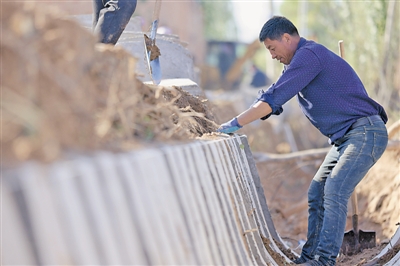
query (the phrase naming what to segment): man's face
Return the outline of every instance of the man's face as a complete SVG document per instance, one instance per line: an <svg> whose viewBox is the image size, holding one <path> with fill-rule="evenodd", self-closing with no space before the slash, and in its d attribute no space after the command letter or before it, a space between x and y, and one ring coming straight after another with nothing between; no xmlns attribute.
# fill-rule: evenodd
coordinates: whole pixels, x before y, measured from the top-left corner
<svg viewBox="0 0 400 266"><path fill-rule="evenodd" d="M287 65L289 65L295 52L297 48L298 47L293 45L293 41L290 35L285 33L281 38L280 40L271 40L267 38L264 42L265 47L268 49L272 57L272 59L276 59L277 60L281 63Z"/></svg>

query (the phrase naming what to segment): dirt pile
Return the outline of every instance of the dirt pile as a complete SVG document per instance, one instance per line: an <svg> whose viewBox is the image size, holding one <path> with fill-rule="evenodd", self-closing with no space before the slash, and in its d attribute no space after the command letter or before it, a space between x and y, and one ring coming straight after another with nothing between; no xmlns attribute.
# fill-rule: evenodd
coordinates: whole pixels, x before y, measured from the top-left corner
<svg viewBox="0 0 400 266"><path fill-rule="evenodd" d="M124 49L108 45L97 44L94 36L75 22L67 19L55 10L37 9L28 3L2 3L1 18L2 37L0 41L2 56L1 89L3 96L1 107L2 115L1 125L2 131L1 141L3 156L3 164L30 159L49 161L56 159L65 151L71 150L86 151L97 149L126 150L138 147L150 142L182 140L192 139L214 130L217 126L209 109L209 103L202 99L189 95L179 88L167 89L160 87L150 87L137 80L134 72L136 60Z"/></svg>
<svg viewBox="0 0 400 266"><path fill-rule="evenodd" d="M360 184L357 190L363 197L363 201L358 204L363 204L364 210L363 216L367 217L374 222L382 225L382 234L388 237L392 236L395 232L400 224L400 159L400 150L396 149L397 150L388 150L385 152L380 160L370 171L365 179Z"/></svg>

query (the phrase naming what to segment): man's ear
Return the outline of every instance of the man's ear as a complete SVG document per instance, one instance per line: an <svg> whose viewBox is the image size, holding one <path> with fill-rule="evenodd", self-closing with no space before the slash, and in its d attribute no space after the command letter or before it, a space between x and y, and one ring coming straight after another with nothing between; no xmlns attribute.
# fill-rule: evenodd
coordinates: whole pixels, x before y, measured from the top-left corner
<svg viewBox="0 0 400 266"><path fill-rule="evenodd" d="M282 40L287 43L290 43L291 41L291 35L287 33L284 33L282 36Z"/></svg>

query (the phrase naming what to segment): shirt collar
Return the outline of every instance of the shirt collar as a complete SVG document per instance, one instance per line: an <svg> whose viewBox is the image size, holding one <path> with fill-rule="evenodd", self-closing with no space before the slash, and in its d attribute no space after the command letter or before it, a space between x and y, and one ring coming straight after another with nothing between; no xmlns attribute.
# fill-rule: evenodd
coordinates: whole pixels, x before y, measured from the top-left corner
<svg viewBox="0 0 400 266"><path fill-rule="evenodd" d="M307 40L305 38L301 37L300 36L300 41L299 42L296 50L297 50L305 44Z"/></svg>

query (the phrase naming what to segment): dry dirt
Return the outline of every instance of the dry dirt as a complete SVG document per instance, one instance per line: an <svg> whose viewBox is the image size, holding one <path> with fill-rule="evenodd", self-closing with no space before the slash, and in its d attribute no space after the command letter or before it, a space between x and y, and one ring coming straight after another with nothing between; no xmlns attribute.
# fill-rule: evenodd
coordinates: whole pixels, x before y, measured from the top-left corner
<svg viewBox="0 0 400 266"><path fill-rule="evenodd" d="M214 131L220 123L238 114L229 103L216 105L187 93L180 88L169 89L146 86L136 78L134 72L136 59L123 49L108 45L96 44L95 38L75 22L63 19L61 14L44 9L35 9L29 2L16 4L7 2L2 4L1 17L2 37L0 41L2 58L1 85L2 99L1 110L2 114L1 125L2 165L8 166L32 159L48 162L76 152L85 153L100 149L115 151L130 150L148 145L188 141ZM304 240L307 226L306 196L308 185L320 161L293 161L289 163L257 163L258 168L274 223L279 233L296 251L299 241ZM359 186L360 229L376 231L378 243L386 242L397 229L400 215L400 185L399 164L400 150L388 150ZM240 132L247 135L252 149L265 152L287 152L290 148L281 133L275 131L273 124L262 122L257 126L248 126ZM358 265L375 256L382 246L349 258L341 257L337 265ZM319 143L314 131L310 131L308 143ZM302 125L293 123L293 129ZM303 148L320 148L320 144L315 147L298 147Z"/></svg>
<svg viewBox="0 0 400 266"><path fill-rule="evenodd" d="M204 99L190 95L180 88L169 89L145 85L135 77L135 67L136 59L123 49L109 45L97 44L95 37L75 22L67 19L55 10L37 9L29 3L15 3L8 2L2 4L1 23L2 36L1 40L2 62L1 83L2 97L2 134L1 138L2 152L2 163L11 164L31 159L35 159L47 162L64 156L69 152L89 152L96 149L105 149L118 151L132 149L161 142L186 141L214 131L217 126L209 109L209 103Z"/></svg>
<svg viewBox="0 0 400 266"><path fill-rule="evenodd" d="M293 160L291 161L259 162L257 166L264 189L270 211L277 231L285 242L299 254L301 250L298 244L306 239L307 225L307 188L321 160ZM359 203L359 229L365 231L376 231L377 247L353 256L341 256L336 264L340 266L349 265L360 265L362 261L366 262L378 254L386 245L398 227L400 212L399 200L400 194L400 169L399 164L400 150L387 150L357 188ZM348 213L347 230L352 230L351 213Z"/></svg>
<svg viewBox="0 0 400 266"><path fill-rule="evenodd" d="M154 43L153 42L145 33L144 35L146 47L146 52L151 52L150 55L150 61L152 61L161 56L160 50L158 46Z"/></svg>

